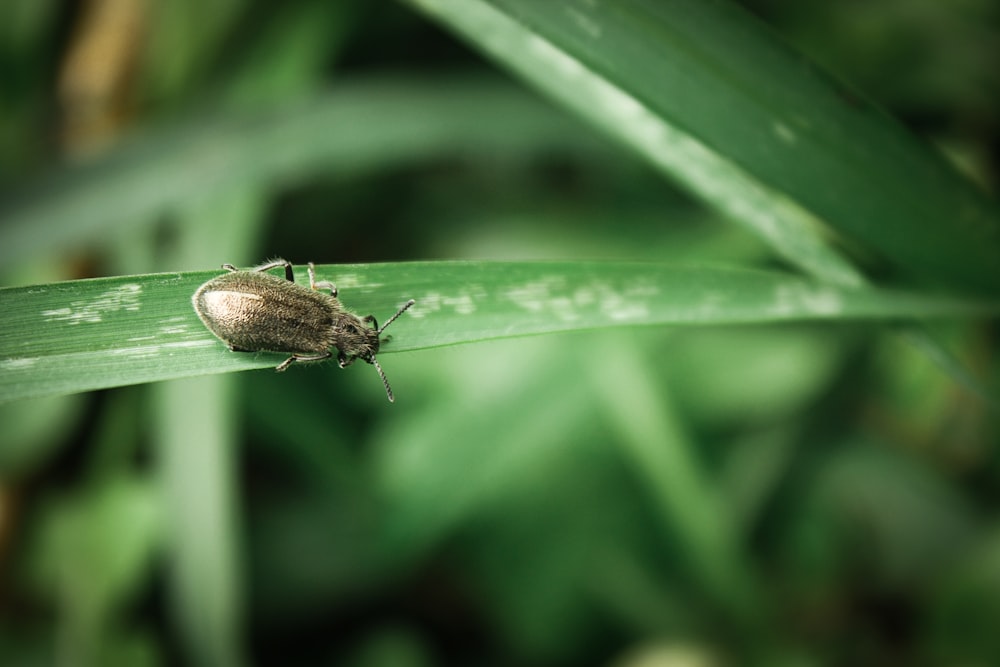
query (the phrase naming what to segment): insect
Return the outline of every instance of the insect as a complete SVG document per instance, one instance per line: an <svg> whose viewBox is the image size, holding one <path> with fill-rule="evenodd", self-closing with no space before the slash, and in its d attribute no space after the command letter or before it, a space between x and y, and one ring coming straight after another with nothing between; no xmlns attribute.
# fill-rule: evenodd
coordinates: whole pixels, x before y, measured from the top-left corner
<svg viewBox="0 0 1000 667"><path fill-rule="evenodd" d="M336 347L339 366L344 369L359 358L375 366L383 382L389 402L395 401L389 383L375 356L384 340L379 338L383 331L415 302L411 298L380 329L373 315L359 317L345 310L337 298L338 290L331 281L316 281L314 263L308 263L309 288L296 284L291 263L280 258L252 269L241 270L230 264L221 265L228 272L201 285L192 297L194 309L207 328L233 351L242 352L266 351L288 353L292 355L275 367L278 372L285 371L292 363L319 361L332 357L331 348ZM284 279L266 272L277 267L284 267ZM329 295L319 290L329 290Z"/></svg>

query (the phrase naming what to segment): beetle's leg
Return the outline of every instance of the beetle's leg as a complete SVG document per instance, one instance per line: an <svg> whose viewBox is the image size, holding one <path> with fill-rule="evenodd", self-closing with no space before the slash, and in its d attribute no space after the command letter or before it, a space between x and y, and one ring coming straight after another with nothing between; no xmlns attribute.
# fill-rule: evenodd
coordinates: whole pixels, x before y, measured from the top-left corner
<svg viewBox="0 0 1000 667"><path fill-rule="evenodd" d="M371 324L373 329L378 330L378 325L376 320L373 315L368 315L361 318L361 321L366 324Z"/></svg>
<svg viewBox="0 0 1000 667"><path fill-rule="evenodd" d="M353 355L349 357L342 352L339 352L337 357L338 361L339 368L345 368L353 363L357 357Z"/></svg>
<svg viewBox="0 0 1000 667"><path fill-rule="evenodd" d="M238 268L231 264L226 263L221 265L221 269L222 268L231 272L235 272L239 270Z"/></svg>
<svg viewBox="0 0 1000 667"><path fill-rule="evenodd" d="M275 368L276 372L283 372L293 363L297 362L301 363L305 362L320 361L331 357L332 355L328 350L327 352L311 355L293 355L284 361Z"/></svg>
<svg viewBox="0 0 1000 667"><path fill-rule="evenodd" d="M294 275L292 265L289 261L282 259L276 259L255 268L251 269L256 272L265 272L277 267L284 267L286 281L294 282Z"/></svg>
<svg viewBox="0 0 1000 667"><path fill-rule="evenodd" d="M315 279L315 268L314 263L310 262L308 265L308 271L310 286L313 290L324 289L329 289L332 297L338 297L338 291L335 285L329 281L321 281L317 282Z"/></svg>

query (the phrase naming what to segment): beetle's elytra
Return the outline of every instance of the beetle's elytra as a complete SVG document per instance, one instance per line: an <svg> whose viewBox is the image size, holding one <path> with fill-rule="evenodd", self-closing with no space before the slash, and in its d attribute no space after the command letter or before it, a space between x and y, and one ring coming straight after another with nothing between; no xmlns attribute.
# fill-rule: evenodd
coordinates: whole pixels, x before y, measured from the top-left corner
<svg viewBox="0 0 1000 667"><path fill-rule="evenodd" d="M375 366L383 382L389 401L395 400L386 377L375 357L380 348L382 331L415 302L411 299L380 328L372 315L359 317L345 310L337 298L337 288L329 281L316 282L313 262L308 264L309 288L295 284L291 262L279 259L248 270L241 270L227 263L222 266L228 272L201 285L192 298L194 309L207 328L233 351L246 352L265 351L287 353L292 355L275 368L279 373L295 362L319 361L332 357L331 348L336 348L339 367L344 368L359 358ZM284 279L266 272L277 267L284 267Z"/></svg>

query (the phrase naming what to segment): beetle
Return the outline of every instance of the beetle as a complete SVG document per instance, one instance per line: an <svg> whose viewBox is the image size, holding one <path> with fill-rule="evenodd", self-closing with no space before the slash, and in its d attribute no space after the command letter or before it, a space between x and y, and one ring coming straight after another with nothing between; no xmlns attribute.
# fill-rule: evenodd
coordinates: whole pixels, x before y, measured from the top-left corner
<svg viewBox="0 0 1000 667"><path fill-rule="evenodd" d="M277 259L251 269L241 270L230 264L221 265L228 272L206 282L197 289L192 298L194 310L207 328L234 352L280 352L292 355L274 369L282 373L293 363L320 361L332 357L331 348L336 348L338 364L343 369L359 358L374 365L383 382L389 402L395 401L389 383L375 356L384 340L380 338L383 330L416 302L411 298L380 328L372 315L360 317L344 309L338 298L338 290L331 281L316 281L314 263L308 263L309 289L295 283L292 264L285 259ZM266 272L279 267L284 267L285 279Z"/></svg>

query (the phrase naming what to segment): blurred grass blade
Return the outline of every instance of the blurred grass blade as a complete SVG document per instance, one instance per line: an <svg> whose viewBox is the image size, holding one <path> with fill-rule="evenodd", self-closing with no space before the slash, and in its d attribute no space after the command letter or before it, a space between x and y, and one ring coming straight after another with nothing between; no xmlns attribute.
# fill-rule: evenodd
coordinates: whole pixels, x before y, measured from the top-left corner
<svg viewBox="0 0 1000 667"><path fill-rule="evenodd" d="M238 495L235 489L235 433L236 424L233 382L226 375L162 383L156 386L155 434L162 498L167 507L166 548L170 580L169 601L190 664L236 666L244 664L242 642L245 603L241 576L243 571L237 526Z"/></svg>
<svg viewBox="0 0 1000 667"><path fill-rule="evenodd" d="M753 617L753 601L759 599L737 535L732 508L727 506L721 493L703 469L696 446L684 427L684 423L667 392L650 380L637 351L606 345L601 365L590 365L590 373L601 375L593 383L604 394L599 402L608 420L616 424L623 456L656 509L662 530L672 528L679 536L693 571L697 572L700 582L713 598L747 620ZM615 390L623 386L638 388L629 394Z"/></svg>
<svg viewBox="0 0 1000 667"><path fill-rule="evenodd" d="M97 160L66 166L0 196L0 261L5 265L34 252L76 248L81 241L96 238L114 229L152 221L225 190L275 188L321 170L334 173L353 173L445 154L481 153L497 156L551 151L555 145L562 150L589 150L599 145L558 113L510 84L461 78L426 81L385 77L338 85L337 89L285 102L250 113L221 110L200 113L125 141Z"/></svg>
<svg viewBox="0 0 1000 667"><path fill-rule="evenodd" d="M245 666L246 583L241 520L244 510L238 488L237 444L240 439L236 377L216 374L154 385L150 407L156 425L150 436L156 449L162 496L170 520L167 524L165 554L168 599L177 638L189 665ZM223 247L227 257L246 258L265 218L264 190L253 187L232 187L186 203L178 217L183 231L168 253L157 253L160 267L169 263L187 266L210 266Z"/></svg>
<svg viewBox="0 0 1000 667"><path fill-rule="evenodd" d="M1000 303L863 288L839 288L819 285L785 274L734 268L669 266L652 264L601 262L420 262L319 267L318 276L339 285L341 299L354 311L384 320L410 297L418 302L391 330L393 339L383 352L403 351L499 338L584 329L635 325L760 323L793 320L833 320L997 316ZM197 286L220 272L212 271L103 278L0 290L0 401L57 394L212 373L276 366L285 354L232 354L202 326L189 301ZM296 274L301 282L306 276L301 266Z"/></svg>
<svg viewBox="0 0 1000 667"><path fill-rule="evenodd" d="M528 0L409 0L501 63L638 152L711 205L753 229L788 260L825 281L848 285L859 283L859 274L828 246L819 228L824 224L909 275L959 288L1000 292L1000 215L996 207L933 153L858 96L822 76L778 42L758 22L726 2L698 0L574 0L563 2Z"/></svg>
<svg viewBox="0 0 1000 667"><path fill-rule="evenodd" d="M993 395L989 387L973 371L968 368L944 345L934 338L927 328L914 323L910 323L897 327L901 338L910 344L946 374L951 380L982 401L995 412L1000 414L1000 397Z"/></svg>

